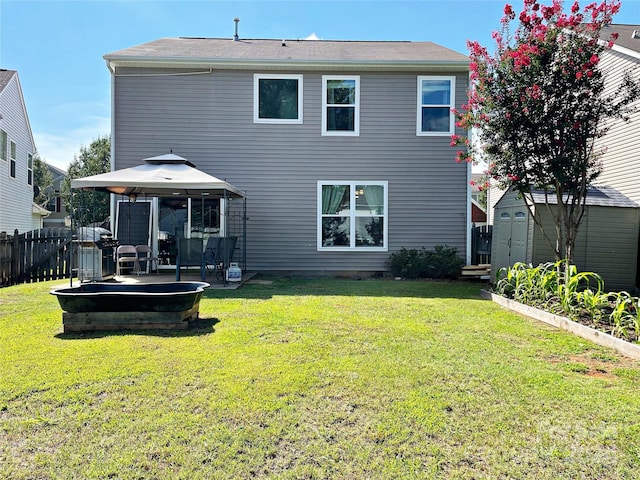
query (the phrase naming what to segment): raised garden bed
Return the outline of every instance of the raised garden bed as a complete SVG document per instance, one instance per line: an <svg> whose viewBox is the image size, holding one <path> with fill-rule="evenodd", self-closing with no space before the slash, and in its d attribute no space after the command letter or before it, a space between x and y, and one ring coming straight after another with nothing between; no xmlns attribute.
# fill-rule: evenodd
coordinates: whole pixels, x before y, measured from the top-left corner
<svg viewBox="0 0 640 480"><path fill-rule="evenodd" d="M502 296L482 289L480 293L481 298L490 300L504 307L556 327L563 329L602 346L612 348L624 355L634 359L640 360L640 345L629 342L571 320L569 318L557 315L529 306L520 303Z"/></svg>

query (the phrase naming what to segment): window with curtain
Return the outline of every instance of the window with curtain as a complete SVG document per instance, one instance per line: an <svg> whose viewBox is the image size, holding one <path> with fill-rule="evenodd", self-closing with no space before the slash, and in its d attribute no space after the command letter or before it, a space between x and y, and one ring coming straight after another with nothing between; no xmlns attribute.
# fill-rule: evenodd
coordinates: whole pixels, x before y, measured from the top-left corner
<svg viewBox="0 0 640 480"><path fill-rule="evenodd" d="M268 74L254 74L254 123L302 123L303 119L302 114L303 107L302 96L302 89L303 75Z"/></svg>
<svg viewBox="0 0 640 480"><path fill-rule="evenodd" d="M348 135L355 136L359 135L359 103L360 89L359 85L360 81L359 76L350 76L348 77L323 75L323 90L322 94L323 102L322 135Z"/></svg>
<svg viewBox="0 0 640 480"><path fill-rule="evenodd" d="M455 77L433 76L418 76L418 104L417 127L417 135L450 135L454 133L455 123L454 117L451 111L455 106Z"/></svg>
<svg viewBox="0 0 640 480"><path fill-rule="evenodd" d="M318 250L372 250L387 251L387 182L322 182L318 183Z"/></svg>

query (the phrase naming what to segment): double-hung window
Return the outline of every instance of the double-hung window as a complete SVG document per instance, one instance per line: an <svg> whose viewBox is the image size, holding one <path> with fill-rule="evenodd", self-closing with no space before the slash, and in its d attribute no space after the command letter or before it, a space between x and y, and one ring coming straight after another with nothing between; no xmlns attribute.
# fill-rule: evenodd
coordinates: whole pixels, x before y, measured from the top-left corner
<svg viewBox="0 0 640 480"><path fill-rule="evenodd" d="M346 76L326 75L321 78L323 87L322 94L323 109L322 114L322 135L359 136L360 96L360 80L359 76Z"/></svg>
<svg viewBox="0 0 640 480"><path fill-rule="evenodd" d="M33 155L29 153L28 155L27 153L27 180L29 186L33 185Z"/></svg>
<svg viewBox="0 0 640 480"><path fill-rule="evenodd" d="M454 133L455 125L455 120L452 111L455 105L455 77L449 76L418 76L418 93L417 130L417 136L447 136Z"/></svg>
<svg viewBox="0 0 640 480"><path fill-rule="evenodd" d="M387 223L388 182L352 181L319 181L317 194L318 210L318 250L344 251L353 249L367 251L387 251Z"/></svg>
<svg viewBox="0 0 640 480"><path fill-rule="evenodd" d="M265 123L298 124L303 123L303 75L275 74L254 74L254 123Z"/></svg>
<svg viewBox="0 0 640 480"><path fill-rule="evenodd" d="M13 178L17 177L16 176L16 143L12 141L10 143L10 176Z"/></svg>
<svg viewBox="0 0 640 480"><path fill-rule="evenodd" d="M6 161L7 159L8 136L7 134L4 130L0 130L0 159Z"/></svg>

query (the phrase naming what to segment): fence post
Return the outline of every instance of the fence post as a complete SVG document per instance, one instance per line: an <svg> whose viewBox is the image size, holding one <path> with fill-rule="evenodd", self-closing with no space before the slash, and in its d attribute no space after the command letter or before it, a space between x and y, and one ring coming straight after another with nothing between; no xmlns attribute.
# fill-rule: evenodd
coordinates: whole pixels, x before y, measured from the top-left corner
<svg viewBox="0 0 640 480"><path fill-rule="evenodd" d="M10 280L10 284L13 285L19 283L20 275L20 256L19 233L16 228L12 239L11 252L11 263Z"/></svg>

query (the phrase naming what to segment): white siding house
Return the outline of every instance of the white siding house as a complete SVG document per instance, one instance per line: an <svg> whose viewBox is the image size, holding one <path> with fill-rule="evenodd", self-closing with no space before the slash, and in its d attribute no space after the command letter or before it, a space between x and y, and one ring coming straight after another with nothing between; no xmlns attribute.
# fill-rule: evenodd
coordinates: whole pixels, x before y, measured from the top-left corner
<svg viewBox="0 0 640 480"><path fill-rule="evenodd" d="M602 141L602 145L607 148L602 158L602 173L598 179L598 183L612 186L636 202L640 202L640 127L640 110L632 114L629 122L616 122ZM603 56L601 66L606 73L607 82L606 87L606 93L611 94L620 83L625 73L630 73L640 82L640 25L614 25L609 28L620 35L611 50L607 51ZM640 100L637 105L640 108Z"/></svg>
<svg viewBox="0 0 640 480"><path fill-rule="evenodd" d="M36 149L19 80L17 71L0 69L0 231L11 233L17 229L20 233L42 227L42 218L48 214L33 204L33 159Z"/></svg>

